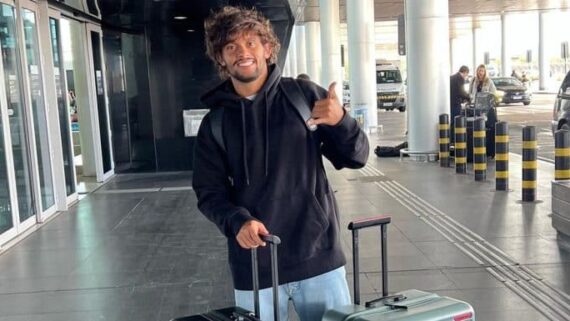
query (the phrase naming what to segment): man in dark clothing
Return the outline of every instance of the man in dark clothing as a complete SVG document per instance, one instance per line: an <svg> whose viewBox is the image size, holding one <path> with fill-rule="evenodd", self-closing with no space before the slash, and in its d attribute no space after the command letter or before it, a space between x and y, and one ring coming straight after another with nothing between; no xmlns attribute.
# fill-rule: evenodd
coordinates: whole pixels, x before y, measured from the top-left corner
<svg viewBox="0 0 570 321"><path fill-rule="evenodd" d="M450 119L451 131L450 133L452 142L454 139L454 117L460 115L461 111L461 104L465 101L470 101L470 96L464 89L465 81L469 73L469 68L466 66L461 66L458 72L450 77L450 110L451 108Z"/></svg>
<svg viewBox="0 0 570 321"><path fill-rule="evenodd" d="M212 131L211 114L206 115L199 130L195 147L193 185L201 212L216 225L227 238L229 261L234 283L236 304L247 309L253 309L251 274L251 255L249 249L266 245L259 236L272 233L283 239L279 249L280 311L281 318L287 320L287 303L291 298L301 321L319 320L328 308L351 303L344 268L346 261L341 248L338 207L324 169L322 156L326 156L336 169L363 167L368 159L369 147L366 135L342 107L335 92L335 82L326 90L309 81L295 79L312 110L312 118L305 124L283 92L279 67L275 63L280 46L268 20L256 11L225 6L221 11L212 13L205 23L207 54L213 60L225 81L202 97L202 102L211 108L223 108L222 125L226 151L217 143ZM259 251L260 263L260 281L261 319L265 321L273 320L270 265L266 248ZM315 131L310 131L307 125L319 125Z"/></svg>

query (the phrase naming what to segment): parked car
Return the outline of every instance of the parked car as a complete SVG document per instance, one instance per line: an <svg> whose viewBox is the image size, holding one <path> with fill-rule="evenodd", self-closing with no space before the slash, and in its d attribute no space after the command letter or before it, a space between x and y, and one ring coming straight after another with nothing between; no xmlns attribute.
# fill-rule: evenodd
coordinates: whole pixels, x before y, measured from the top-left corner
<svg viewBox="0 0 570 321"><path fill-rule="evenodd" d="M494 78L491 78L497 90L496 93L496 102L508 104L513 103L523 103L524 105L528 105L531 103L532 95L530 91L522 82L517 79L513 77L498 77Z"/></svg>
<svg viewBox="0 0 570 321"><path fill-rule="evenodd" d="M553 113L552 129L553 135L558 129L563 129L570 130L570 72L568 72L563 81L559 90L554 104Z"/></svg>

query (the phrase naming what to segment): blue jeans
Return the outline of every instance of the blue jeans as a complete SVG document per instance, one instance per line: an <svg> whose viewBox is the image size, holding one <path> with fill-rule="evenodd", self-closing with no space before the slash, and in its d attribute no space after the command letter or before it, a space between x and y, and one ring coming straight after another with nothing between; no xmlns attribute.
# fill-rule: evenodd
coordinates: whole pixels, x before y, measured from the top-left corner
<svg viewBox="0 0 570 321"><path fill-rule="evenodd" d="M288 301L292 300L293 305L301 321L313 321L320 320L326 311L334 307L351 304L351 299L345 275L345 268L341 267L332 271L307 279L295 282L286 283L279 286L279 306L280 320L285 321L289 321L288 310ZM273 299L272 288L267 288L260 291L260 319L264 321L273 321ZM235 297L236 305L248 310L253 311L253 291L249 291L235 290Z"/></svg>

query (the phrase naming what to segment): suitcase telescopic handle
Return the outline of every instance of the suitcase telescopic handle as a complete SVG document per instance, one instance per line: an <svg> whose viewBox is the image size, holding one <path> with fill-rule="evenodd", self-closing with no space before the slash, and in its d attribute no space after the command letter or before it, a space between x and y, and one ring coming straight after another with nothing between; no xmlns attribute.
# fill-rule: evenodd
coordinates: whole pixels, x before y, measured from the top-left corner
<svg viewBox="0 0 570 321"><path fill-rule="evenodd" d="M382 278L382 296L384 297L388 296L388 281L387 274L388 270L387 263L387 226L391 221L391 216L378 216L349 222L348 229L352 231L353 255L354 283L354 304L360 304L359 268L359 237L358 233L360 229L372 227L376 226L380 226L381 246L381 256Z"/></svg>
<svg viewBox="0 0 570 321"><path fill-rule="evenodd" d="M280 238L275 235L260 235L262 239L270 245L272 281L274 313L274 320L279 321L279 311L278 288L278 270L277 247L281 242ZM260 318L259 289L259 274L258 269L257 248L251 248L252 268L252 272L254 303L254 309L255 317Z"/></svg>

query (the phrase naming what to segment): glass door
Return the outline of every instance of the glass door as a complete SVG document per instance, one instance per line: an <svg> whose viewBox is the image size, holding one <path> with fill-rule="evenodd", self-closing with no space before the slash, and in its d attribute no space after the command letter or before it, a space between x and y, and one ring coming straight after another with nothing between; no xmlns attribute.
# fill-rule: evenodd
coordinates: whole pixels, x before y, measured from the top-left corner
<svg viewBox="0 0 570 321"><path fill-rule="evenodd" d="M103 59L101 28L87 23L87 30L89 42L89 50L91 61L93 81L93 87L95 94L95 105L97 110L100 148L100 159L102 167L102 172L99 172L99 165L98 168L98 178L106 179L113 175L114 171L113 158L111 147L111 135L107 104L105 74Z"/></svg>
<svg viewBox="0 0 570 321"><path fill-rule="evenodd" d="M49 134L46 104L44 90L42 66L40 51L40 43L38 35L38 25L37 4L29 1L21 1L20 15L23 29L22 37L25 46L24 59L28 92L27 96L31 110L32 124L35 142L35 151L39 182L39 192L37 196L40 207L40 214L55 209L55 195L52 169Z"/></svg>
<svg viewBox="0 0 570 321"><path fill-rule="evenodd" d="M25 221L35 215L35 202L32 191L31 158L28 141L30 137L29 129L26 125L26 120L29 116L24 104L23 75L19 47L20 42L17 31L16 10L13 6L0 2L0 37L2 54L3 74L6 98L7 112L3 117L8 117L12 156L12 164L15 174L15 188L17 196L17 206L12 205L19 213L16 224Z"/></svg>
<svg viewBox="0 0 570 321"><path fill-rule="evenodd" d="M10 169L9 164L13 164L13 160L10 135L11 136L9 123L11 120L12 108L8 107L7 100L7 95L8 91L4 79L4 70L1 63L7 59L2 59L0 63L0 244L16 235L15 225L18 219L16 218L17 206L12 205L17 203L11 186L16 186L15 182L14 171ZM4 8L0 2L0 24L5 27L0 29L0 45L2 52L4 58L6 58L6 52L9 52L10 42L9 33L4 22L12 20L5 17ZM6 12L8 18L13 11L10 10Z"/></svg>
<svg viewBox="0 0 570 321"><path fill-rule="evenodd" d="M49 18L49 26L53 65L59 124L59 129L61 137L62 151L64 170L66 195L69 197L76 193L76 182L73 156L73 149L71 137L70 111L76 106L74 98L68 101L65 80L65 71L63 63L60 26L60 19L58 14L51 14Z"/></svg>

